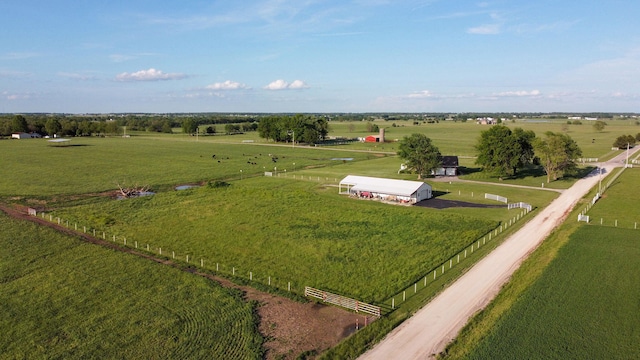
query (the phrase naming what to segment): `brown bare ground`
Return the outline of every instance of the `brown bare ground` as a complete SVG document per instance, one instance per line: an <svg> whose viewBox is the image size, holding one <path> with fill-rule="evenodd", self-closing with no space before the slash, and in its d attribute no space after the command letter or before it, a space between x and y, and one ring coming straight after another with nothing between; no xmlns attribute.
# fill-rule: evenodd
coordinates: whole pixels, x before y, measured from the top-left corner
<svg viewBox="0 0 640 360"><path fill-rule="evenodd" d="M264 345L266 359L294 359L303 352L314 352L318 354L336 345L343 339L356 331L356 327L362 327L375 318L352 313L342 309L313 302L302 303L286 298L257 290L248 286L238 285L225 278L189 269L183 270L210 279L219 283L223 286L241 290L248 301L257 301L259 305L257 311L260 318L259 330L265 340ZM25 207L0 204L0 210L12 217L36 223L40 225L49 227L66 234L78 237L87 242L145 258L165 265L180 268L177 264L172 261L134 250L73 230L38 217L29 216Z"/></svg>

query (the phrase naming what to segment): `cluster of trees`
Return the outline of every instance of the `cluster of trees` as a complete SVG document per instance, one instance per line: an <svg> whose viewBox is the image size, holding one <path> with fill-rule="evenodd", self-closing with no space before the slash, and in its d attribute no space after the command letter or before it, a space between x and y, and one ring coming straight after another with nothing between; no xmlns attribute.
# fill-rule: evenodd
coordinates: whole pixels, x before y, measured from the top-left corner
<svg viewBox="0 0 640 360"><path fill-rule="evenodd" d="M567 174L573 173L577 167L576 161L582 154L581 150L575 141L564 133L545 132L543 137L537 137L533 131L526 131L520 128L511 129L505 126L498 125L482 132L476 147L478 154L475 162L486 170L495 173L500 176L515 176L518 170L531 165L541 165L547 175L547 182L553 181Z"/></svg>
<svg viewBox="0 0 640 360"><path fill-rule="evenodd" d="M262 118L259 123L257 129L260 137L278 142L287 142L292 141L310 144L314 144L325 140L329 130L328 121L323 117L308 115L298 114L293 116L287 115L276 115Z"/></svg>
<svg viewBox="0 0 640 360"><path fill-rule="evenodd" d="M516 128L512 130L504 125L496 125L482 132L476 147L477 153L476 164L480 165L487 171L502 176L515 176L519 170L531 166L538 165L542 167L547 175L547 182L553 181L567 174L573 173L577 168L577 160L582 154L581 150L575 141L564 133L545 132L542 137L536 137L535 132ZM413 134L401 140L397 154L402 158L409 169L418 174L418 180L430 174L442 165L442 157L439 150L425 134Z"/></svg>
<svg viewBox="0 0 640 360"><path fill-rule="evenodd" d="M626 149L627 147L631 147L635 146L636 142L640 142L640 133L638 133L635 137L631 135L622 135L617 138L616 139L613 144L613 146L618 148L621 149Z"/></svg>

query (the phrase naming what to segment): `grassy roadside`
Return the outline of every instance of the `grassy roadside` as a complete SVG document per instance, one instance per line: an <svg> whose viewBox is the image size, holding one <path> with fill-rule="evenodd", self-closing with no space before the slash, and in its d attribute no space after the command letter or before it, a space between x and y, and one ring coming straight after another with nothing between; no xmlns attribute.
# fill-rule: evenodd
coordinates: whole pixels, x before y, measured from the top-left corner
<svg viewBox="0 0 640 360"><path fill-rule="evenodd" d="M467 357L482 339L486 337L491 331L504 314L505 315L520 298L540 277L544 272L549 264L556 258L560 249L569 242L571 236L581 225L575 220L587 201L594 195L598 189L594 189L583 198L569 215L566 221L551 234L523 263L493 301L484 309L477 314L461 331L454 341L448 345L444 352L438 357L442 359L458 359Z"/></svg>

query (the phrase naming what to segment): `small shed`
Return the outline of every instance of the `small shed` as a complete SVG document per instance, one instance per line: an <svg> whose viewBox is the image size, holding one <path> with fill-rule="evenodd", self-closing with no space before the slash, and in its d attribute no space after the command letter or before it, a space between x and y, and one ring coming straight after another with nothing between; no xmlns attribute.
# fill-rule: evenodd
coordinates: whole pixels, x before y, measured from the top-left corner
<svg viewBox="0 0 640 360"><path fill-rule="evenodd" d="M432 188L430 185L420 181L412 181L382 178L361 176L349 175L340 181L339 186L339 194L348 194L353 197L362 198L375 199L385 201L409 204L413 204L432 197Z"/></svg>
<svg viewBox="0 0 640 360"><path fill-rule="evenodd" d="M435 176L457 176L458 174L459 161L457 156L442 156L442 166L436 169L434 173Z"/></svg>

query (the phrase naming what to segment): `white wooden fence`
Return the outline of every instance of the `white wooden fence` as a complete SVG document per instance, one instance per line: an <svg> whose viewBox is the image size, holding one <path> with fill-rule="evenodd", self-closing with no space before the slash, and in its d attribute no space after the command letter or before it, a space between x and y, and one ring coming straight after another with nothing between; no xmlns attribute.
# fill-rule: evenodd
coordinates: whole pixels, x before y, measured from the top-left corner
<svg viewBox="0 0 640 360"><path fill-rule="evenodd" d="M529 204L523 202L520 202L516 203L512 203L508 204L508 209L523 208L528 210L526 211L530 211L532 210L532 206Z"/></svg>
<svg viewBox="0 0 640 360"><path fill-rule="evenodd" d="M508 203L508 202L507 198L497 195L485 193L485 199L487 199L499 201L504 203Z"/></svg>
<svg viewBox="0 0 640 360"><path fill-rule="evenodd" d="M305 287L305 296L312 297L323 300L325 302L353 310L357 312L361 312L380 317L381 315L381 308L377 306L346 297L310 287Z"/></svg>

